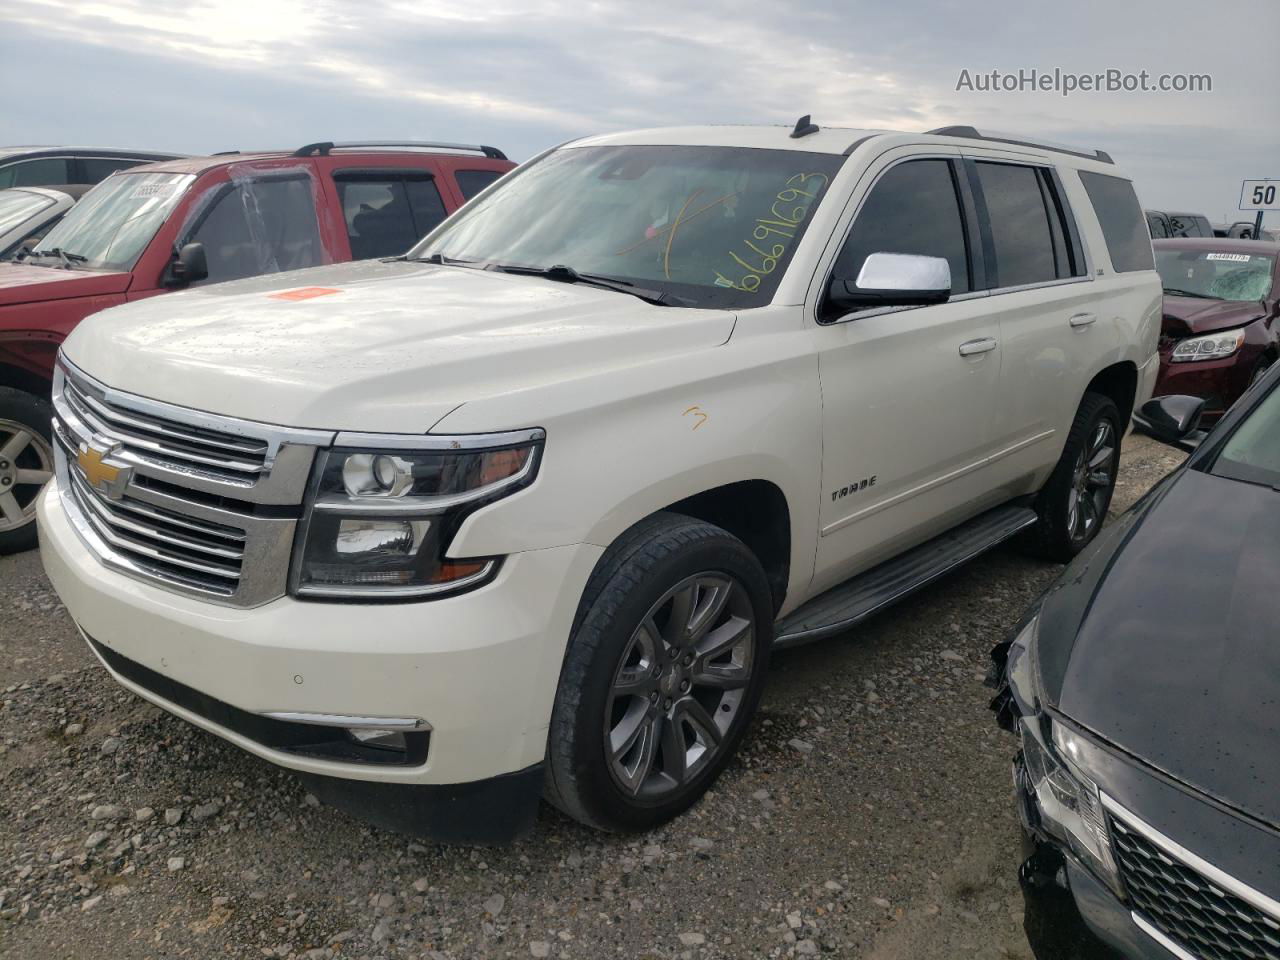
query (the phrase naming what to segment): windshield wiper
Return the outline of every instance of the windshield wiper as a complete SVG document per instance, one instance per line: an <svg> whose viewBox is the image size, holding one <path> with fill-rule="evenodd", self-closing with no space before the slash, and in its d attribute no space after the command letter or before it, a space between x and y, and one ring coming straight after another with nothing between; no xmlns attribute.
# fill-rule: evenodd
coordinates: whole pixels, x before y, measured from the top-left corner
<svg viewBox="0 0 1280 960"><path fill-rule="evenodd" d="M1206 299L1217 300L1222 299L1208 294L1190 291L1174 288L1165 288L1163 292L1169 295L1200 299Z"/></svg>
<svg viewBox="0 0 1280 960"><path fill-rule="evenodd" d="M420 262L434 265L455 266L479 266L478 261L452 258L439 253L434 253L424 257L417 257L411 258L406 255L388 258L383 262L395 262L399 261L406 262Z"/></svg>
<svg viewBox="0 0 1280 960"><path fill-rule="evenodd" d="M535 276L566 283L580 283L631 295L652 304L665 307L675 305L671 296L665 292L638 287L629 281L600 275L579 272L572 267L560 264L545 267L535 267L490 263L485 265L485 269L520 275Z"/></svg>
<svg viewBox="0 0 1280 960"><path fill-rule="evenodd" d="M31 250L26 252L22 260L46 256L57 256L61 261L64 268L71 270L73 263L86 263L88 258L78 254L67 252L59 247L54 247L47 250Z"/></svg>

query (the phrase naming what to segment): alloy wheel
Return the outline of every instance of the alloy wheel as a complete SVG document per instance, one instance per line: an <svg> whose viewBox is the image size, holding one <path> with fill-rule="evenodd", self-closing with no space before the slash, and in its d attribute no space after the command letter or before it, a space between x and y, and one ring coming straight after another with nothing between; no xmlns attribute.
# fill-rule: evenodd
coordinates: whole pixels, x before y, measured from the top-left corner
<svg viewBox="0 0 1280 960"><path fill-rule="evenodd" d="M717 756L738 714L754 669L755 617L747 589L727 574L707 572L689 577L672 587L653 605L635 629L620 660L606 704L603 741L612 778L626 794L641 799L662 799L693 779Z"/></svg>
<svg viewBox="0 0 1280 960"><path fill-rule="evenodd" d="M1074 467L1072 484L1068 492L1067 528L1073 543L1088 539L1104 519L1116 479L1118 452L1115 428L1109 419L1102 419L1096 425L1088 443L1081 451Z"/></svg>
<svg viewBox="0 0 1280 960"><path fill-rule="evenodd" d="M32 428L15 421L0 419L0 533L12 531L34 520L36 499L41 487L53 476L54 462L52 449L44 437Z"/></svg>

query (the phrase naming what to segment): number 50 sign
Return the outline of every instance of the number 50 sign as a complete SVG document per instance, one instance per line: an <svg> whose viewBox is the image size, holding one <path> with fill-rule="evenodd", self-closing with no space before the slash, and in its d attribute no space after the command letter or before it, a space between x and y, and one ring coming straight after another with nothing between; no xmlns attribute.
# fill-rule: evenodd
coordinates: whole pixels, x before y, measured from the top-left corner
<svg viewBox="0 0 1280 960"><path fill-rule="evenodd" d="M1268 179L1264 180L1243 180L1242 192L1239 209L1260 211L1265 210L1280 210L1280 179Z"/></svg>

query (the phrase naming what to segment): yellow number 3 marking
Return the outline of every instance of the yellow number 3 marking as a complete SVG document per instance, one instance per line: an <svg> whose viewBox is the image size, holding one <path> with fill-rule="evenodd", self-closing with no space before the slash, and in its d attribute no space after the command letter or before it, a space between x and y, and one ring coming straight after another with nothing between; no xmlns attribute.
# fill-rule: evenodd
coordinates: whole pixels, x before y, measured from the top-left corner
<svg viewBox="0 0 1280 960"><path fill-rule="evenodd" d="M709 419L709 415L701 410L700 406L694 405L684 411L682 416L687 416L692 414L699 418L698 422L692 427L693 431L697 429L705 423Z"/></svg>

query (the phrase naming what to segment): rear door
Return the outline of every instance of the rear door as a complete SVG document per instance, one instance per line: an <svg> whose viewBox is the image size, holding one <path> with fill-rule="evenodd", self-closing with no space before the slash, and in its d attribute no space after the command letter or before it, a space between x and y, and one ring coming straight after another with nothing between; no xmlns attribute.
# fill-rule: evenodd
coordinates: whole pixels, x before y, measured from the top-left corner
<svg viewBox="0 0 1280 960"><path fill-rule="evenodd" d="M1024 154L967 150L965 164L984 227L984 240L990 253L987 278L989 316L998 326L1002 352L1000 403L993 408L990 478L1011 496L1035 489L1046 467L1056 462L1085 384L1110 340L1100 331L1098 290L1092 278L1074 208L1054 164L1029 160Z"/></svg>

